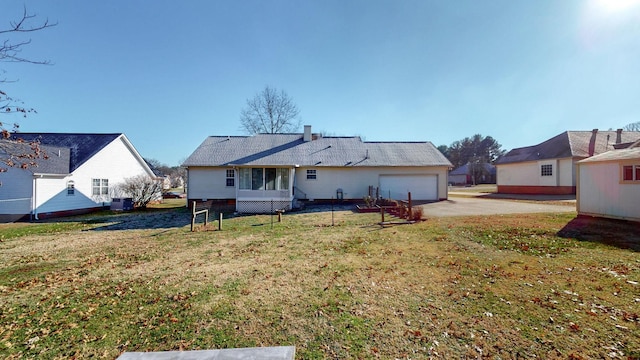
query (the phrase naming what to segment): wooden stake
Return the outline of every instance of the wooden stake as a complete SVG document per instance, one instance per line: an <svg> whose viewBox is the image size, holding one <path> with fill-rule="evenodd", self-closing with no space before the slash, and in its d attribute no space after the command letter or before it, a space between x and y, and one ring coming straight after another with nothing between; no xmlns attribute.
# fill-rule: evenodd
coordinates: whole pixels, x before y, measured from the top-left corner
<svg viewBox="0 0 640 360"><path fill-rule="evenodd" d="M196 215L195 216L196 203L194 200L192 203L192 208L191 225L191 232L195 231L194 230L195 223L195 219Z"/></svg>

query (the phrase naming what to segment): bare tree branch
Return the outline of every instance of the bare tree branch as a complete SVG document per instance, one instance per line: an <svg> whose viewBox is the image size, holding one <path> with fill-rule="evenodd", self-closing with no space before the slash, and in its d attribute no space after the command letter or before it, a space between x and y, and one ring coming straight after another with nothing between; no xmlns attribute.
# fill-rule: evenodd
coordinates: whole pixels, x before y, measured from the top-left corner
<svg viewBox="0 0 640 360"><path fill-rule="evenodd" d="M634 122L636 123L631 123L624 126L623 129L623 130L628 131L640 131L640 122Z"/></svg>
<svg viewBox="0 0 640 360"><path fill-rule="evenodd" d="M34 32L55 26L58 23L50 23L48 18L41 22L33 23L37 15L28 13L25 5L21 18L16 21L11 21L8 28L0 28L0 37L5 37L0 43L0 62L13 63L17 62L44 65L50 64L50 60L34 60L20 55L23 48L31 43L31 40L11 39L11 36ZM0 162L9 167L16 167L25 168L37 165L35 159L46 159L47 155L41 150L37 141L29 142L24 142L19 138L12 138L11 132L17 132L19 125L14 123L11 130L7 129L4 123L0 121ZM35 113L35 109L26 107L23 102L10 96L4 91L0 90L0 114L21 114L24 118L29 113ZM0 84L5 84L10 81L6 79L0 79ZM0 172L5 171L4 167L0 167ZM4 73L4 69L0 69Z"/></svg>
<svg viewBox="0 0 640 360"><path fill-rule="evenodd" d="M0 34L6 34L27 33L34 32L56 26L58 23L50 23L48 19L38 24L31 24L32 19L36 19L37 15L28 13L26 7L24 7L22 17L17 21L11 21L8 28L4 29L0 29ZM0 47L0 61L5 62L23 62L35 64L50 64L50 60L35 60L26 58L19 55L23 47L30 44L31 40L12 41L8 39L5 39Z"/></svg>
<svg viewBox="0 0 640 360"><path fill-rule="evenodd" d="M160 181L145 175L139 175L133 177L125 178L124 181L116 186L117 190L121 193L132 198L135 207L146 208L150 202L161 198L162 184Z"/></svg>
<svg viewBox="0 0 640 360"><path fill-rule="evenodd" d="M247 99L247 105L241 112L240 120L242 127L246 132L251 134L262 133L279 133L294 132L298 130L301 124L299 117L299 110L290 97L283 91L278 92L276 89L266 86L261 92L257 94L251 99Z"/></svg>

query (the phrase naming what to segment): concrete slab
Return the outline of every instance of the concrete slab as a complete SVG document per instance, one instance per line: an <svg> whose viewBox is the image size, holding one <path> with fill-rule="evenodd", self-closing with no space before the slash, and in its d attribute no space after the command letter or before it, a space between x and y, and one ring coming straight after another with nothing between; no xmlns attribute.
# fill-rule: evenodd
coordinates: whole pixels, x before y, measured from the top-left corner
<svg viewBox="0 0 640 360"><path fill-rule="evenodd" d="M267 347L247 348L208 350L184 351L148 352L126 352L120 355L116 360L255 360L259 359L264 360L294 360L295 354L295 346L280 346L278 347Z"/></svg>
<svg viewBox="0 0 640 360"><path fill-rule="evenodd" d="M448 200L421 205L423 209L423 213L426 218L433 217L461 216L484 215L514 214L523 213L537 213L546 212L550 213L563 212L576 212L575 204L574 206L545 204L544 202L538 203L534 203L491 199L475 197L450 197Z"/></svg>

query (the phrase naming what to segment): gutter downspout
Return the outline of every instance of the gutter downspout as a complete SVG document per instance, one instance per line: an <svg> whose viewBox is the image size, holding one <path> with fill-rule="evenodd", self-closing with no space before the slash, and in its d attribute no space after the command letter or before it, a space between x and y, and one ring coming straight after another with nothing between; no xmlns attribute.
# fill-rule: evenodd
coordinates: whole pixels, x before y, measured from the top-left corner
<svg viewBox="0 0 640 360"><path fill-rule="evenodd" d="M238 212L238 206L239 200L238 202L239 190L239 169L237 166L233 166L234 172L234 178L235 202L235 211Z"/></svg>
<svg viewBox="0 0 640 360"><path fill-rule="evenodd" d="M580 203L581 203L580 199L581 195L580 180L581 164L576 164L576 176L575 174L576 180L576 209L577 215L580 215Z"/></svg>
<svg viewBox="0 0 640 360"><path fill-rule="evenodd" d="M32 199L32 211L31 209L32 215L32 220L40 220L38 219L37 208L37 179L42 177L42 175L38 176L39 175L34 175L33 187L32 192L33 190Z"/></svg>

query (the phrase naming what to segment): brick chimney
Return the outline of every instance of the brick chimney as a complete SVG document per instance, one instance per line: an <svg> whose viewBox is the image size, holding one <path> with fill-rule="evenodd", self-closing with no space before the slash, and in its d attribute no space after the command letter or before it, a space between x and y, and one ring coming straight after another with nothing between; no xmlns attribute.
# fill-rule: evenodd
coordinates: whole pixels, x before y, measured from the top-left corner
<svg viewBox="0 0 640 360"><path fill-rule="evenodd" d="M595 151L596 142L596 138L598 131L598 129L593 129L592 132L591 138L589 144L589 149L588 147L589 155L590 157L594 155Z"/></svg>
<svg viewBox="0 0 640 360"><path fill-rule="evenodd" d="M312 141L311 125L305 125L304 128L304 133L303 138L304 142L307 142Z"/></svg>
<svg viewBox="0 0 640 360"><path fill-rule="evenodd" d="M623 129L617 129L616 132L616 144L620 144L622 141L622 137L621 139Z"/></svg>

